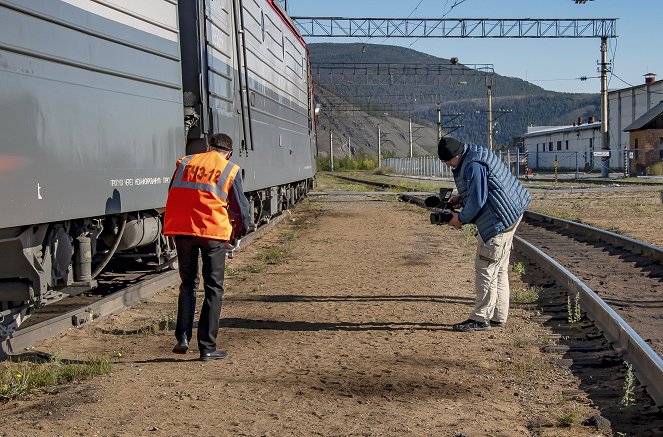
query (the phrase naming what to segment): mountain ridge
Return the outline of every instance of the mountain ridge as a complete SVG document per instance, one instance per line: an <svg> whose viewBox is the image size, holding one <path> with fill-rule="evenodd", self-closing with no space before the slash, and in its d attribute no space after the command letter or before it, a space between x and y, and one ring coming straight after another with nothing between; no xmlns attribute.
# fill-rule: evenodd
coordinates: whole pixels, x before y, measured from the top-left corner
<svg viewBox="0 0 663 437"><path fill-rule="evenodd" d="M435 154L437 138L437 110L440 106L443 130L463 141L485 145L487 141L487 83L492 77L493 113L493 143L496 148L511 146L524 134L530 125L570 125L579 118L600 115L600 97L598 93L565 93L550 91L520 79L480 71L464 65L404 47L361 43L314 43L309 46L317 93L316 99L322 108L318 121L318 129L327 133L331 127L335 132L334 149L343 152L343 141L351 141L352 147L370 154L377 154L377 123L385 119L384 125L401 126L405 121L405 132L389 132L393 140L382 149L400 156L408 156L410 147L408 124L411 120L417 130L413 135L413 154ZM318 133L320 153L329 149L329 139ZM379 75L374 72L378 64L392 64L392 70L383 67ZM393 73L406 64L410 72L401 75ZM343 114L342 108L355 108L350 114ZM346 154L352 151L345 145Z"/></svg>

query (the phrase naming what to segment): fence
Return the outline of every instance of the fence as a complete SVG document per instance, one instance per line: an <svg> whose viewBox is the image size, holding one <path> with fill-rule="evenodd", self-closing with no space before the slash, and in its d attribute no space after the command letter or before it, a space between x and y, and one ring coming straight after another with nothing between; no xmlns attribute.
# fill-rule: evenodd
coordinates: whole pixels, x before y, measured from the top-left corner
<svg viewBox="0 0 663 437"><path fill-rule="evenodd" d="M438 157L428 156L405 158L387 158L382 160L382 167L390 167L395 173L407 175L439 177L453 177L451 168L438 159Z"/></svg>
<svg viewBox="0 0 663 437"><path fill-rule="evenodd" d="M529 152L527 160L528 167L537 171L575 171L577 179L580 172L602 172L606 169L608 173L621 173L626 177L633 176L660 175L663 159L663 148L653 148L623 149L610 149L612 150L593 149L582 151L567 151Z"/></svg>
<svg viewBox="0 0 663 437"><path fill-rule="evenodd" d="M529 176L532 171L575 173L575 179L580 178L580 173L601 172L605 169L610 173L622 173L625 177L634 176L659 175L663 174L663 148L653 148L641 149L622 149L587 151L522 152L518 150L495 151L495 153L513 175L519 178ZM453 177L451 168L433 156L424 156L409 158L387 158L382 161L382 166L391 168L395 173L409 175L443 177Z"/></svg>
<svg viewBox="0 0 663 437"><path fill-rule="evenodd" d="M403 158L387 158L382 161L382 167L389 167L396 173L405 175L424 176L453 178L452 170L437 157L431 156L421 156L423 157ZM497 155L510 170L513 175L517 177L526 175L527 161L526 155L517 151L504 152L498 151Z"/></svg>

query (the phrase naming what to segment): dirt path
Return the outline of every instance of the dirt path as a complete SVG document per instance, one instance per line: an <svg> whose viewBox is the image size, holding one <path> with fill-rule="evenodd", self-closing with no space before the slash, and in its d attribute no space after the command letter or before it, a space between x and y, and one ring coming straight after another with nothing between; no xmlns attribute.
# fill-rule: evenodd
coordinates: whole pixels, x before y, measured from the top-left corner
<svg viewBox="0 0 663 437"><path fill-rule="evenodd" d="M579 421L596 413L580 391L574 396L562 396L579 385L569 370L550 364L558 355L540 352L539 344L549 331L530 319L530 312L515 308L506 328L474 333L454 333L449 326L466 318L473 298L473 243L452 228L429 226L427 216L420 208L395 202L393 197L368 193L351 196L332 194L311 196L269 235L238 254L230 263L219 344L231 354L225 361L200 363L195 352L183 358L169 353L174 343L172 329L146 333L148 327L171 318L176 310L176 287L167 288L148 303L42 344L37 350L59 354L63 359L80 360L90 357L115 357L114 373L0 405L3 423L0 435L207 436L308 436L312 435L411 436L578 436L603 435L594 428L579 426ZM561 427L563 419L572 417L572 427Z"/></svg>

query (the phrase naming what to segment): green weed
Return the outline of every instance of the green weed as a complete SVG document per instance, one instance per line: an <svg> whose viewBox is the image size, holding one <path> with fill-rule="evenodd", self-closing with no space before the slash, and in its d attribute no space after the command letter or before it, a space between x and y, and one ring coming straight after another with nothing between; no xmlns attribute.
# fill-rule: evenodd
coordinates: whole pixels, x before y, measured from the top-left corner
<svg viewBox="0 0 663 437"><path fill-rule="evenodd" d="M517 261L519 262L514 263L512 267L512 270L518 278L522 278L526 271L525 266L523 262Z"/></svg>
<svg viewBox="0 0 663 437"><path fill-rule="evenodd" d="M568 323L573 324L577 323L581 318L580 299L580 295L576 294L572 303L571 297L567 295L567 319Z"/></svg>
<svg viewBox="0 0 663 437"><path fill-rule="evenodd" d="M627 407L632 406L635 401L635 376L633 370L632 365L626 362L625 363L626 369L624 387L624 394L621 400L622 406Z"/></svg>
<svg viewBox="0 0 663 437"><path fill-rule="evenodd" d="M269 247L260 252L256 255L255 259L262 262L266 264L274 265L281 264L286 261L289 255L291 250L289 245L283 245L279 246L275 246Z"/></svg>
<svg viewBox="0 0 663 437"><path fill-rule="evenodd" d="M542 288L539 286L528 286L526 287L516 286L511 289L511 301L518 303L528 304L537 302L542 291Z"/></svg>
<svg viewBox="0 0 663 437"><path fill-rule="evenodd" d="M43 363L22 362L14 363L5 363L0 372L0 399L14 399L34 390L72 382L100 375L109 374L112 370L112 364L110 360L103 358L91 358L81 363L64 363L58 356L54 355L51 361Z"/></svg>

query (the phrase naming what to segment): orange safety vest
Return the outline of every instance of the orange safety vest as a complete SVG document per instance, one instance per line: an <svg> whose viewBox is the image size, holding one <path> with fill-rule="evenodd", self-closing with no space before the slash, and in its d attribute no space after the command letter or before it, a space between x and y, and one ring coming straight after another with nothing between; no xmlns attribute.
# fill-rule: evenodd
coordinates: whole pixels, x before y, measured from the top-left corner
<svg viewBox="0 0 663 437"><path fill-rule="evenodd" d="M208 152L185 156L178 161L168 196L164 220L164 235L188 235L228 241L233 233L227 209L228 205L228 196L231 185L239 169L237 165L227 160L219 153L215 151Z"/></svg>

